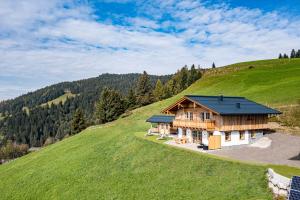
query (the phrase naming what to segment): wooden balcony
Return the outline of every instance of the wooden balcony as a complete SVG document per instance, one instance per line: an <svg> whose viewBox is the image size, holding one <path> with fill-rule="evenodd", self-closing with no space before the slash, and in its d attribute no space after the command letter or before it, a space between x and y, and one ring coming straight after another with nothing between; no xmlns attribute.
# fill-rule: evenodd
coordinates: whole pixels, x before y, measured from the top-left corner
<svg viewBox="0 0 300 200"><path fill-rule="evenodd" d="M269 127L270 126L266 123L264 124L246 124L230 125L223 125L220 129L220 130L225 131L236 131L249 130L253 130L268 129Z"/></svg>
<svg viewBox="0 0 300 200"><path fill-rule="evenodd" d="M202 129L211 130L215 129L215 121L213 120L207 120L203 121L195 120L183 120L175 119L173 122L173 126L175 127L179 127L195 129Z"/></svg>

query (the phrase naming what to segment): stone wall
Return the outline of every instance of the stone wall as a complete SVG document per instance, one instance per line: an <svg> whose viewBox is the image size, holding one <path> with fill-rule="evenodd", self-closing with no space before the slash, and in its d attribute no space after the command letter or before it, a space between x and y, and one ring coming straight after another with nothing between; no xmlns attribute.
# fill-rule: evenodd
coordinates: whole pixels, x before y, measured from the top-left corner
<svg viewBox="0 0 300 200"><path fill-rule="evenodd" d="M290 185L291 179L285 177L275 172L270 168L269 168L267 173L268 181L268 185L271 190L272 188L273 193L277 196L287 196Z"/></svg>

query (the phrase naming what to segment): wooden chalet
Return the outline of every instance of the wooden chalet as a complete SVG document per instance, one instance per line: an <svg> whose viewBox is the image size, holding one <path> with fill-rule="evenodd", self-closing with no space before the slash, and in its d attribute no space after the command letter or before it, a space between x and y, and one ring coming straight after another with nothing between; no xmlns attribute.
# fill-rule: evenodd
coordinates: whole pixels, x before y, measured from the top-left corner
<svg viewBox="0 0 300 200"><path fill-rule="evenodd" d="M180 142L198 143L211 149L216 149L227 146L248 144L263 136L264 132L268 129L268 118L273 115L281 114L281 112L258 103L254 102L243 97L219 96L209 96L187 95L172 104L161 112L168 115L154 115L146 121L159 126L149 131L156 132L160 134L173 134Z"/></svg>

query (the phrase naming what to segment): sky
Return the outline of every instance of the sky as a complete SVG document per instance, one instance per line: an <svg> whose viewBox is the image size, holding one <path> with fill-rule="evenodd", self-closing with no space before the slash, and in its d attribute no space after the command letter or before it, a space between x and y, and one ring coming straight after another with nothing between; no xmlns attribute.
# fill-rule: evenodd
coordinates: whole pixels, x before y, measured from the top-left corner
<svg viewBox="0 0 300 200"><path fill-rule="evenodd" d="M152 74L168 74L173 73L182 66L195 64L204 67L210 67L213 61L217 67L237 62L264 59L276 58L279 53L288 53L293 49L300 49L300 1L296 0L222 0L205 1L201 0L136 0L47 0L0 0L0 100L9 99L51 84L65 81L69 81L98 76L102 73L127 73L147 71Z"/></svg>

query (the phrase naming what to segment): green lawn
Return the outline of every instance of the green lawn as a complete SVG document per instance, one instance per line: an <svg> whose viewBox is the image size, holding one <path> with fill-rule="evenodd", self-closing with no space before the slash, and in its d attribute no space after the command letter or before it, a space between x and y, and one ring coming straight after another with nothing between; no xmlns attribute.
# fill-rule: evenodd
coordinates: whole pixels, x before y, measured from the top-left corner
<svg viewBox="0 0 300 200"><path fill-rule="evenodd" d="M218 70L215 74L207 73L204 78L193 85L181 94L169 99L135 110L132 115L102 126L91 127L79 134L30 154L4 165L0 166L0 189L1 199L226 199L230 200L235 199L272 199L272 195L268 189L265 174L268 166L254 165L222 159L216 157L175 148L160 144L152 137L152 141L146 140L140 135L150 127L145 121L145 119L175 101L184 94L211 94L238 95L246 96L259 102L274 105L292 104L300 95L297 89L300 87L299 60L281 64L277 61L263 61L239 64L239 69L229 68ZM285 172L292 169L280 166L275 171ZM271 66L270 62L274 62L276 66ZM249 70L248 65L255 66Z"/></svg>

